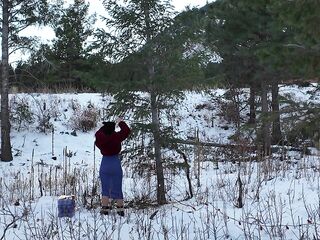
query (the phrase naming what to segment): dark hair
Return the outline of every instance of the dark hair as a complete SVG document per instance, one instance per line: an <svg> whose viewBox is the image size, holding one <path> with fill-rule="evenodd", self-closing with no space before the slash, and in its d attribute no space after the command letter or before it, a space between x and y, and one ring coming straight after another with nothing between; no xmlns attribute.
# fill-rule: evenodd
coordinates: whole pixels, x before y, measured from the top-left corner
<svg viewBox="0 0 320 240"><path fill-rule="evenodd" d="M111 135L115 130L115 124L116 126L115 122L107 121L109 122L102 122L104 126L103 127L103 132L107 135Z"/></svg>

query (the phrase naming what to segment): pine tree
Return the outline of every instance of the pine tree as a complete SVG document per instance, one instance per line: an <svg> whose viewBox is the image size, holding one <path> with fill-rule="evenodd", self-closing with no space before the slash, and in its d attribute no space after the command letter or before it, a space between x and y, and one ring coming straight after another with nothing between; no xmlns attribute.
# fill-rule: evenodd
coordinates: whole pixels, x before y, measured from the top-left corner
<svg viewBox="0 0 320 240"><path fill-rule="evenodd" d="M283 43L283 45L286 50L284 57L287 63L287 74L292 78L299 78L306 79L319 78L320 70L320 59L319 54L320 50L320 30L318 26L320 21L320 14L319 16L320 7L319 2L315 0L305 1L280 1L272 0L272 10L277 17L284 31L292 33L290 38L286 39Z"/></svg>
<svg viewBox="0 0 320 240"><path fill-rule="evenodd" d="M63 79L68 81L81 78L77 75L77 71L81 71L85 63L87 52L86 42L89 36L91 36L93 32L92 25L95 21L95 15L89 15L89 5L83 0L76 0L65 9L63 4L59 1L51 7L52 19L51 24L54 30L56 37L53 41L53 45L52 50L54 59L53 60L59 69L58 75L60 79L59 80Z"/></svg>
<svg viewBox="0 0 320 240"><path fill-rule="evenodd" d="M46 22L44 11L45 13L47 6L46 0L1 0L2 20L1 30L2 44L2 78L1 101L1 161L11 161L13 158L11 148L9 112L9 101L8 97L9 89L9 57L12 52L22 48L30 48L33 39L25 37L20 37L18 34L24 29L33 24L44 22Z"/></svg>
<svg viewBox="0 0 320 240"><path fill-rule="evenodd" d="M123 5L116 0L103 1L105 7L111 17L105 19L108 27L112 31L107 33L104 29L99 29L96 34L97 39L95 46L100 47L100 51L109 57L110 61L116 62L120 66L124 66L129 67L121 71L130 71L128 78L122 85L123 90L116 94L117 106L118 111L125 110L135 109L135 120L142 120L142 124L137 124L146 131L151 133L156 166L157 184L157 200L158 204L165 204L166 202L163 160L161 150L166 144L166 133L172 136L172 132L168 131L162 124L162 120L165 110L172 109L174 105L170 99L174 99L178 102L182 94L177 90L184 85L178 82L185 83L191 78L186 77L189 72L191 77L197 74L201 75L201 69L198 61L195 61L197 54L190 56L184 56L186 49L186 43L191 35L182 29L183 24L178 23L174 26L174 14L172 6L168 0L129 0ZM136 90L138 89L147 93L146 97L129 90Z"/></svg>
<svg viewBox="0 0 320 240"><path fill-rule="evenodd" d="M319 16L320 7L319 2L314 0L306 1L280 1L272 0L269 5L273 15L277 17L278 23L282 30L287 33L290 33L287 38L283 39L281 50L274 51L274 55L278 58L273 61L278 66L282 66L283 71L281 77L285 80L294 80L303 84L309 84L304 82L305 80L310 81L310 80L319 82L320 70L320 30L318 26L320 22L320 14ZM320 121L320 114L319 107L312 105L314 106L303 106L308 109L308 111L302 110L303 114L303 117L297 116L294 122L294 130L287 134L297 136L299 131L300 136L308 136L316 145L319 141L319 127L313 124ZM318 94L318 91L314 91L314 94Z"/></svg>
<svg viewBox="0 0 320 240"><path fill-rule="evenodd" d="M262 0L252 2L248 0L220 0L212 3L208 14L210 20L208 26L209 42L219 53L223 59L222 65L227 79L232 85L239 86L250 86L252 94L260 90L262 105L262 114L261 141L264 153L268 156L271 142L278 143L282 139L280 125L280 118L278 94L278 84L289 62L284 59L286 51L282 44L292 35L291 31L284 31L284 26L279 23L276 12L273 11L270 1ZM272 115L269 111L269 105L267 95L270 90L270 85L272 90ZM250 109L254 110L254 96L250 96ZM270 133L270 119L273 123L273 128L272 141ZM254 122L252 118L249 122Z"/></svg>

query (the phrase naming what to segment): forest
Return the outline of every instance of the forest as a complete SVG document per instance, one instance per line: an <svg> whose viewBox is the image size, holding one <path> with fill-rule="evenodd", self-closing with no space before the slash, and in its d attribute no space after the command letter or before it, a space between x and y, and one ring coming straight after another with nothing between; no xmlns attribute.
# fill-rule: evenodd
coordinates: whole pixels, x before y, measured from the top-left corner
<svg viewBox="0 0 320 240"><path fill-rule="evenodd" d="M90 1L75 0L67 4L62 0L1 0L1 107L0 216L0 239L19 239L20 233L35 239L182 239L319 239L318 186L319 179L320 115L319 85L320 65L320 6L318 1L234 0L215 0L200 8L187 8L181 12L176 12L168 0L101 0L107 15L89 14ZM96 215L100 188L96 170L99 153L93 147L93 136L100 123L117 116L123 116L133 130L123 154L123 166L126 171L125 181L127 200L124 204L130 213L126 220L120 221L101 219ZM53 209L48 213L39 212L38 204L44 208L56 201L56 197L63 194L74 194L80 207L78 218L61 223ZM20 33L34 26L52 28L56 37L46 43L31 35L25 36ZM26 57L22 60L12 62L11 57L18 52ZM186 219L183 214L193 214ZM288 192L284 198L280 192ZM280 189L271 189L278 184ZM180 213L174 218L176 209ZM37 229L37 218L41 224ZM123 236L129 230L129 236Z"/></svg>
<svg viewBox="0 0 320 240"><path fill-rule="evenodd" d="M319 31L317 25L319 21L316 1L297 1L280 3L276 1L216 1L201 8L188 9L175 15L172 6L167 1L142 1L138 3L129 2L127 7L111 1L102 1L110 16L96 16L88 14L89 3L80 0L66 6L62 0L51 3L43 0L36 4L31 1L20 1L2 2L3 25L2 30L2 84L3 97L11 89L24 92L46 91L57 92L72 90L81 91L117 93L135 91L146 91L155 97L183 90L200 90L216 87L228 88L232 98L236 98L237 88L250 87L250 96L247 102L250 107L250 118L248 123L256 123L256 106L261 103L261 141L267 152L270 144L279 143L284 140L281 134L279 104L283 99L279 99L278 84L294 84L307 85L311 83L317 83L319 74ZM20 37L19 32L31 25L47 25L52 27L56 36L49 45L42 43L31 37ZM28 60L16 62L14 67L8 64L8 55L20 49L27 49L30 53ZM314 133L318 115L313 110L305 117L310 118L311 127L299 126L304 134ZM101 18L106 27L94 29L93 25L97 18ZM271 103L268 103L268 93L271 93ZM152 108L156 108L158 103L154 102ZM1 111L8 117L7 111ZM261 102L255 101L258 96ZM5 18L6 10L9 15ZM271 134L267 133L272 128ZM3 107L8 104L2 103Z"/></svg>

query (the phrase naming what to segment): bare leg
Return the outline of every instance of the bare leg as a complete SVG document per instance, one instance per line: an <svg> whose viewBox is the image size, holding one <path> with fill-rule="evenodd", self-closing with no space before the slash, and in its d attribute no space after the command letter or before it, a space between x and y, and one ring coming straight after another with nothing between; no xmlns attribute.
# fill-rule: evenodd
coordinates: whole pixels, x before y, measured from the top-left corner
<svg viewBox="0 0 320 240"><path fill-rule="evenodd" d="M110 202L109 197L105 196L102 196L101 203L102 206L110 206Z"/></svg>
<svg viewBox="0 0 320 240"><path fill-rule="evenodd" d="M110 213L111 207L109 197L105 196L102 196L101 203L101 208L100 213L106 215L108 215Z"/></svg>
<svg viewBox="0 0 320 240"><path fill-rule="evenodd" d="M117 214L123 217L124 217L124 204L123 199L117 199L116 202L117 206L116 204L117 210Z"/></svg>
<svg viewBox="0 0 320 240"><path fill-rule="evenodd" d="M117 199L116 201L117 207L122 207L123 209L124 203L123 199Z"/></svg>

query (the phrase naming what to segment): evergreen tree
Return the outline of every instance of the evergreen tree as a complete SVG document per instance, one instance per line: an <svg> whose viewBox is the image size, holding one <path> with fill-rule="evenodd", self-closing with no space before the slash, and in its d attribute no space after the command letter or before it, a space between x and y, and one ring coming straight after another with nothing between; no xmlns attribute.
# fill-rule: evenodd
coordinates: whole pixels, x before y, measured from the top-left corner
<svg viewBox="0 0 320 240"><path fill-rule="evenodd" d="M2 19L1 24L2 50L2 78L1 101L1 161L11 161L13 158L11 149L10 130L8 96L9 88L9 57L12 52L22 48L29 48L33 42L31 38L21 37L18 34L24 29L33 24L39 23L43 23L47 21L45 12L47 8L47 4L46 0L1 0Z"/></svg>
<svg viewBox="0 0 320 240"><path fill-rule="evenodd" d="M277 61L273 61L278 66L284 66L281 77L285 80L294 81L304 85L311 81L319 81L320 71L320 30L318 26L320 22L320 14L319 16L320 7L319 2L314 0L308 1L300 1L296 0L292 1L279 1L273 0L270 4L270 9L277 18L279 25L283 31L290 34L288 38L284 39L281 47L282 51L277 50L273 54L278 57ZM288 139L290 143L295 143L295 138L291 136L301 136L304 138L308 137L313 140L316 145L319 141L319 127L313 124L320 121L320 113L319 106L308 104L307 106L303 106L300 114L293 121L295 129L288 133ZM313 93L318 95L318 90ZM304 110L308 108L308 112Z"/></svg>
<svg viewBox="0 0 320 240"><path fill-rule="evenodd" d="M89 5L83 0L75 0L73 4L71 4L66 8L64 8L62 3L58 1L50 10L53 15L51 24L54 30L56 37L53 41L52 54L53 59L51 59L59 70L58 73L59 78L63 80L72 82L81 79L79 71L83 71L87 66L86 59L88 51L86 44L87 39L93 34L92 25L96 19L94 15L89 16L88 13ZM80 83L74 82L75 86ZM57 82L60 79L56 79Z"/></svg>
<svg viewBox="0 0 320 240"><path fill-rule="evenodd" d="M294 78L306 79L319 78L320 72L320 30L318 26L320 22L320 14L319 16L320 7L319 2L315 0L305 1L300 1L296 0L292 1L279 1L273 0L271 7L272 11L276 15L280 25L284 31L292 33L290 38L288 38L284 41L283 45L286 50L284 57L287 63L287 74L291 79Z"/></svg>
<svg viewBox="0 0 320 240"><path fill-rule="evenodd" d="M86 4L84 0L75 0L74 3L65 9L60 7L62 5L52 7L52 10L56 12L53 13L55 18L53 19L52 24L56 37L56 38L53 42L53 49L56 56L60 61L70 63L84 58L86 53L85 42L92 33L92 25L95 20L95 16L88 16L89 4Z"/></svg>
<svg viewBox="0 0 320 240"><path fill-rule="evenodd" d="M15 77L17 81L18 85L22 89L26 90L28 89L32 89L32 91L36 91L39 89L44 89L51 86L49 85L54 81L51 79L56 79L58 73L54 56L51 45L46 44L41 44L37 50L32 51L30 56L27 61L22 61L18 63L15 69Z"/></svg>
<svg viewBox="0 0 320 240"><path fill-rule="evenodd" d="M144 131L151 133L156 165L157 185L157 201L160 205L166 203L163 160L161 154L161 150L165 144L165 135L168 131L163 127L161 119L165 116L164 111L171 108L175 105L169 102L168 99L177 98L182 95L176 90L179 89L179 80L185 83L187 74L192 72L197 73L201 72L199 62L194 60L197 58L197 54L190 56L184 56L187 41L190 36L184 31L185 35L181 34L181 25L173 26L173 9L169 1L165 0L130 0L121 5L118 1L111 0L102 1L111 18L105 18L107 25L112 32L107 32L103 29L99 29L96 34L97 39L95 46L113 61L120 65L125 63L129 69L122 69L122 71L132 69L127 80L123 85L124 90L119 92L115 97L117 101L117 108L121 111L135 108L135 119L144 122L138 126L143 127ZM138 86L141 90L147 93L146 97L133 92Z"/></svg>
<svg viewBox="0 0 320 240"><path fill-rule="evenodd" d="M232 85L239 86L250 85L251 93L255 93L259 89L261 92L262 115L261 139L264 153L268 155L271 143L270 128L270 120L273 120L273 130L272 139L274 143L278 143L282 139L280 125L280 117L278 95L278 84L284 73L289 61L283 61L286 50L283 46L283 42L291 36L291 31L283 31L283 26L280 25L277 17L272 10L270 1L261 0L252 2L253 1L243 0L238 1L232 0L218 0L210 5L210 9L208 13L210 20L208 26L209 42L219 53L223 59L222 64L226 78ZM269 114L269 105L267 95L269 91L269 86L271 86L273 99L272 104L273 113ZM254 95L250 97L250 109L254 110ZM251 116L256 116L252 112ZM254 122L252 118L250 122Z"/></svg>

